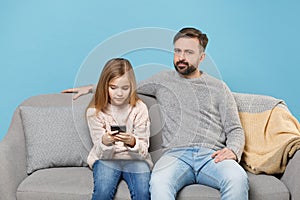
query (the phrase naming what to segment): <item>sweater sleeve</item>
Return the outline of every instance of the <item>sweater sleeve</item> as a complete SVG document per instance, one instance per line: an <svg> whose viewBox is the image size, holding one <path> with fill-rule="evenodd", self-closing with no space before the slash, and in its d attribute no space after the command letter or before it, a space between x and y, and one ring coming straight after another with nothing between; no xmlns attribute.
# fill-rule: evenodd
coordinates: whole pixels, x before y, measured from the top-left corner
<svg viewBox="0 0 300 200"><path fill-rule="evenodd" d="M236 103L232 93L225 83L224 83L223 89L224 87L224 99L221 104L219 108L220 110L221 118L226 136L226 147L230 149L235 153L237 157L237 161L240 162L244 147L245 143L245 138L243 129L240 120Z"/></svg>
<svg viewBox="0 0 300 200"><path fill-rule="evenodd" d="M134 151L139 153L141 157L145 158L148 154L149 143L150 131L150 122L149 117L148 110L145 104L141 101L139 101L137 105L138 106L136 114L134 121L134 125L133 134L136 140L136 145L132 148L127 148L131 151Z"/></svg>
<svg viewBox="0 0 300 200"><path fill-rule="evenodd" d="M170 70L164 70L166 71L161 71L161 72L154 75L149 78L138 83L137 92L137 93L147 95L156 96L157 88L162 86L159 86L163 80L165 80L169 75Z"/></svg>
<svg viewBox="0 0 300 200"><path fill-rule="evenodd" d="M108 146L104 145L102 141L102 137L105 133L106 132L105 125L105 120L103 116L101 114L97 115L95 114L96 110L97 109L91 108L90 107L87 111L87 120L92 140L96 154L99 157L103 157L108 159L111 158L114 152L114 150L113 146Z"/></svg>
<svg viewBox="0 0 300 200"><path fill-rule="evenodd" d="M97 86L96 84L93 84L92 87L92 93L94 93L95 95Z"/></svg>
<svg viewBox="0 0 300 200"><path fill-rule="evenodd" d="M137 92L137 93L146 95L150 95L155 96L156 92L155 85L155 83L150 80L145 80L143 81L138 83Z"/></svg>

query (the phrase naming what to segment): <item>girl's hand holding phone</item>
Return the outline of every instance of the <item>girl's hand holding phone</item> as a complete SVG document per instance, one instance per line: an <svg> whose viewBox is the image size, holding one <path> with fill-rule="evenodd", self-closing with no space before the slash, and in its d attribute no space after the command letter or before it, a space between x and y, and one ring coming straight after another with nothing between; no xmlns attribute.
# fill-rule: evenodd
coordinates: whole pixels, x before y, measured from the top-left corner
<svg viewBox="0 0 300 200"><path fill-rule="evenodd" d="M116 141L120 141L126 144L131 147L134 147L136 142L135 139L135 138L132 134L124 132L119 132L118 134L114 135L114 140Z"/></svg>
<svg viewBox="0 0 300 200"><path fill-rule="evenodd" d="M107 131L102 137L102 143L105 145L109 146L113 144L114 144L115 140L116 141L114 137L116 135L120 132L118 131L110 131L112 132Z"/></svg>

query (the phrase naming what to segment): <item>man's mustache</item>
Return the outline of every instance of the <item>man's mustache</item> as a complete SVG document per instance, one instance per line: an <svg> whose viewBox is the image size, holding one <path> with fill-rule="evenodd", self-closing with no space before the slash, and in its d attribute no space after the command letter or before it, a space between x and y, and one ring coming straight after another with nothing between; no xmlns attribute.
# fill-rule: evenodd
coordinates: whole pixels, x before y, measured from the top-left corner
<svg viewBox="0 0 300 200"><path fill-rule="evenodd" d="M189 63L187 62L182 61L178 61L175 63L177 67L179 64L183 64L189 66Z"/></svg>

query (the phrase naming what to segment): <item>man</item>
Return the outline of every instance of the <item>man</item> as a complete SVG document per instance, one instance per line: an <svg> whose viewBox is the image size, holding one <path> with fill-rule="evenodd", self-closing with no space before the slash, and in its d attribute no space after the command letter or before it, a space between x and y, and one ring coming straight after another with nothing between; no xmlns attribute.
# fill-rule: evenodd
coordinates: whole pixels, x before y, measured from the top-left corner
<svg viewBox="0 0 300 200"><path fill-rule="evenodd" d="M209 39L201 31L194 28L182 28L175 36L173 41L174 47L174 66L176 71L170 70L162 72L140 83L138 89L138 93L146 94L155 96L162 110L163 117L165 122L162 132L164 153L154 166L150 182L151 199L155 200L162 199L167 200L176 198L177 192L187 185L196 183L206 185L220 190L222 200L244 200L248 199L248 181L247 174L239 164L243 150L245 140L234 98L229 89L224 82L212 77L198 69L199 65L205 59L205 49ZM78 92L76 98L82 94L90 92L91 86L83 87L83 90L76 88L72 90L66 90L69 92Z"/></svg>

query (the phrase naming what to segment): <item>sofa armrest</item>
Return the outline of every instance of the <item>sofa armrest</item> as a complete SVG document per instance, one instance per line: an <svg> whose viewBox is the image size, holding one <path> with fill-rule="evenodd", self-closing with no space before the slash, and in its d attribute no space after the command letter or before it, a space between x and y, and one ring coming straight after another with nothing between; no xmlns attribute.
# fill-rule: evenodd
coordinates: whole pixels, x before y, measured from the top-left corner
<svg viewBox="0 0 300 200"><path fill-rule="evenodd" d="M300 180L298 174L300 170L300 151L297 151L294 155L292 159L289 161L285 171L281 179L287 187L289 189L291 196L291 200L299 200L300 198Z"/></svg>
<svg viewBox="0 0 300 200"><path fill-rule="evenodd" d="M15 113L14 113L10 127L5 137L0 143L0 195L0 200L16 200L16 192L18 187L22 180L23 180L27 177L26 168L26 155L25 142L23 130L22 123L20 116L20 112L19 109L16 109Z"/></svg>

